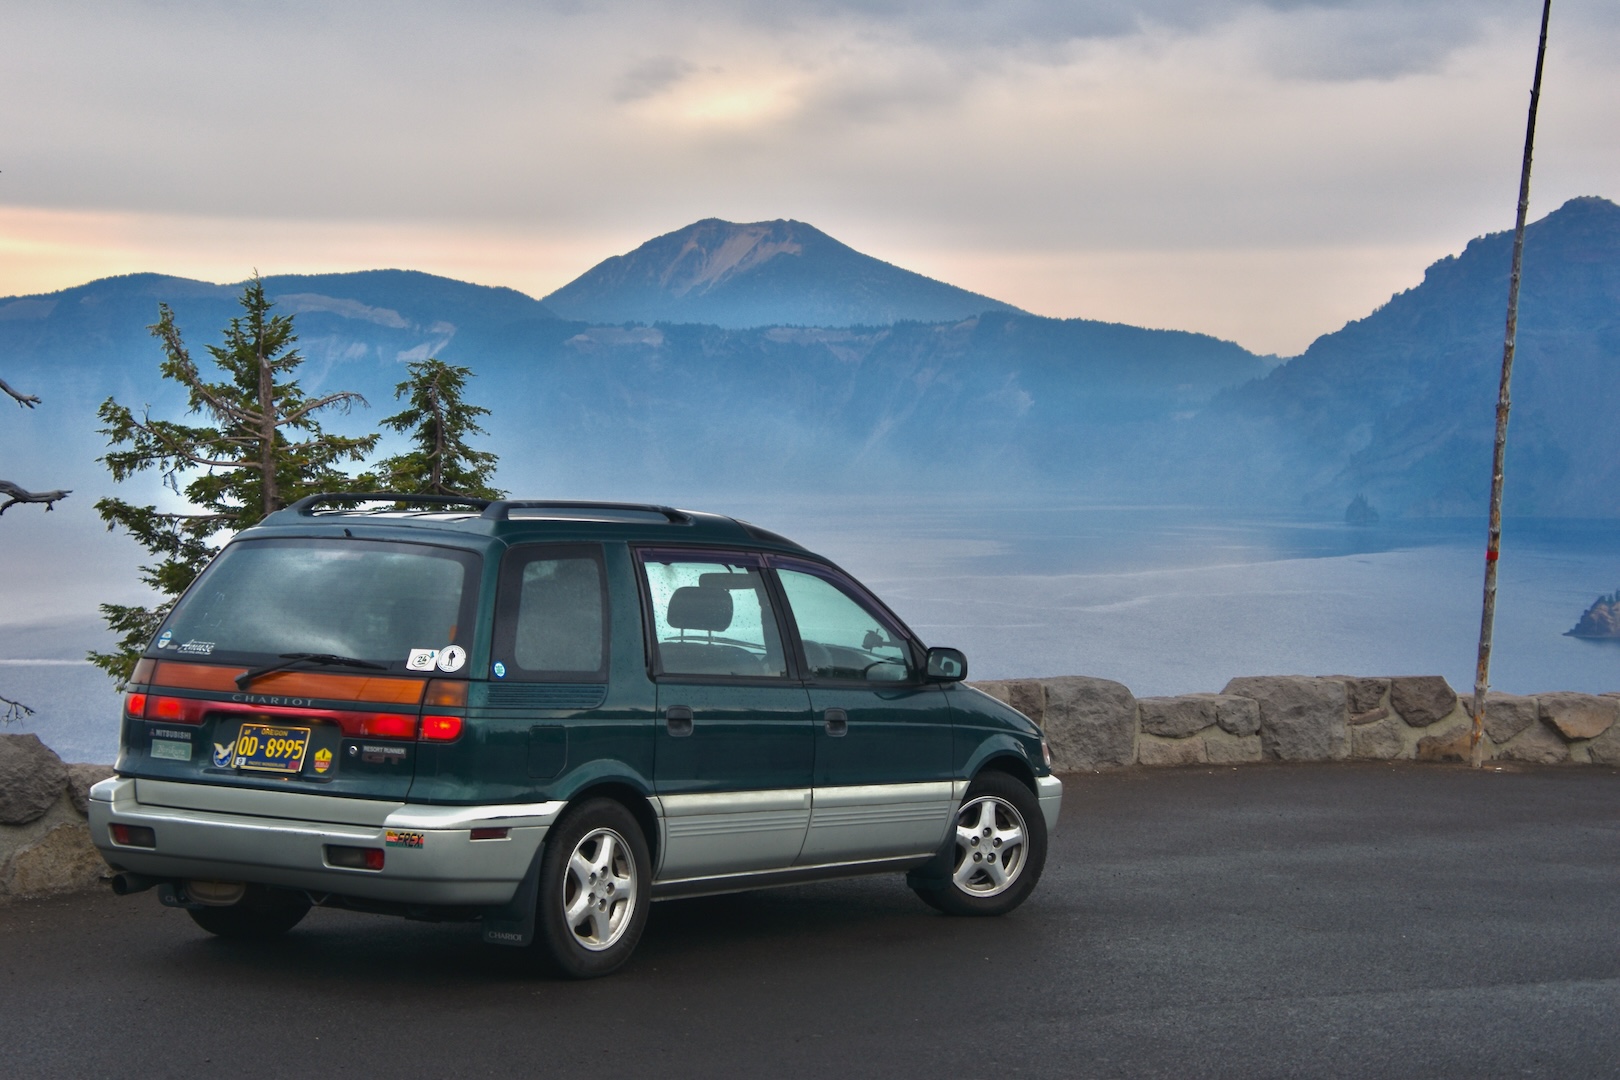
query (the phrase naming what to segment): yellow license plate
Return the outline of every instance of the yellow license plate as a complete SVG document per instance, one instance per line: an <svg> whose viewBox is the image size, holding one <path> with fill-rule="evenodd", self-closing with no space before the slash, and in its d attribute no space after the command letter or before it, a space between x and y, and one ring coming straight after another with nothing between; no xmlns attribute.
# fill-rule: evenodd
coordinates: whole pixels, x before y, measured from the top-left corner
<svg viewBox="0 0 1620 1080"><path fill-rule="evenodd" d="M239 769L283 773L296 773L301 772L309 745L311 729L273 726L265 724L243 724L240 728L233 757L233 766Z"/></svg>

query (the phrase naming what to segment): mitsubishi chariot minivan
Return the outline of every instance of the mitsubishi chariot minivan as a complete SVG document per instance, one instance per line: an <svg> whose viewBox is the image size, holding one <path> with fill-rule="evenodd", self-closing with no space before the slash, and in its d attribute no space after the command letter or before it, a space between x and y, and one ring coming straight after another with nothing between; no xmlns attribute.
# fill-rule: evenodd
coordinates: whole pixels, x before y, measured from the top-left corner
<svg viewBox="0 0 1620 1080"><path fill-rule="evenodd" d="M649 505L484 500L381 494L311 496L233 537L175 606L136 668L124 703L118 773L91 790L91 830L122 894L151 889L216 936L259 939L290 931L315 904L429 920L477 920L490 944L531 946L571 977L601 976L623 965L637 945L652 900L897 871L924 902L951 915L1000 915L1018 906L1037 885L1062 796L1041 731L1020 713L963 684L968 664L958 650L925 646L880 600L836 566L775 533L730 518Z"/></svg>

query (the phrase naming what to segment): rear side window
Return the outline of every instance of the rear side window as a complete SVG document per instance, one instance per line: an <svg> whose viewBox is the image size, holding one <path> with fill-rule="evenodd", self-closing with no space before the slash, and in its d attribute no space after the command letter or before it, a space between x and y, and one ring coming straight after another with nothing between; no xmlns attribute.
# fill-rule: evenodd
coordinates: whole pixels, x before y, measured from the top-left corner
<svg viewBox="0 0 1620 1080"><path fill-rule="evenodd" d="M324 653L364 660L404 671L411 655L468 643L473 627L480 557L472 552L420 544L346 539L299 538L237 541L227 545L177 604L154 644L154 655L179 658L225 657L250 663L292 652Z"/></svg>
<svg viewBox="0 0 1620 1080"><path fill-rule="evenodd" d="M493 655L496 677L536 681L601 681L606 680L608 627L605 573L600 549L592 545L523 545L510 549L503 563L497 611Z"/></svg>
<svg viewBox="0 0 1620 1080"><path fill-rule="evenodd" d="M751 555L648 551L642 556L659 672L666 675L732 678L784 678L787 674L785 651L759 557Z"/></svg>

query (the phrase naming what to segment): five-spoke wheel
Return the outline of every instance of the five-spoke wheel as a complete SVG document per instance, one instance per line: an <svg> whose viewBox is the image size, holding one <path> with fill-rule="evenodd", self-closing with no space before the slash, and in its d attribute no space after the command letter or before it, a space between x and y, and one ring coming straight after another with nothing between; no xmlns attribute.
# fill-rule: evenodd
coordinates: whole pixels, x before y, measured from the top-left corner
<svg viewBox="0 0 1620 1080"><path fill-rule="evenodd" d="M933 862L908 876L911 886L923 900L944 913L963 915L1000 915L1018 906L1032 892L1043 868L1046 851L1045 822L1035 795L1022 783L1005 773L983 773L970 787L957 816L954 830Z"/></svg>
<svg viewBox="0 0 1620 1080"><path fill-rule="evenodd" d="M649 853L640 825L624 806L608 799L594 799L577 806L554 828L542 859L537 918L539 935L552 959L565 974L579 978L606 975L623 964L636 946L646 920L650 882Z"/></svg>

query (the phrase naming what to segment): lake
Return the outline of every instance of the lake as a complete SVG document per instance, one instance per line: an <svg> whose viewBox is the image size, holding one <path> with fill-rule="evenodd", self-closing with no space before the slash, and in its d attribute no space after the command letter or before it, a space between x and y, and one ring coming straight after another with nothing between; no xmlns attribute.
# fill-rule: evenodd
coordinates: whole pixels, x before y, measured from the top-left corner
<svg viewBox="0 0 1620 1080"><path fill-rule="evenodd" d="M1484 522L1400 521L1361 527L1305 518L1241 517L1188 507L1121 507L1055 502L918 499L743 499L725 495L686 503L733 514L788 535L841 564L872 587L929 643L963 648L976 679L1085 674L1119 680L1141 696L1220 690L1233 676L1258 674L1443 675L1464 694L1472 692L1483 579ZM1491 688L1518 693L1620 690L1620 644L1564 637L1593 599L1620 587L1620 529L1608 521L1508 521L1505 526ZM104 646L90 605L79 604L50 621L0 623L0 694L33 704L38 715L0 730L36 732L68 760L110 762L116 753L118 700L99 671L75 660L90 646Z"/></svg>

